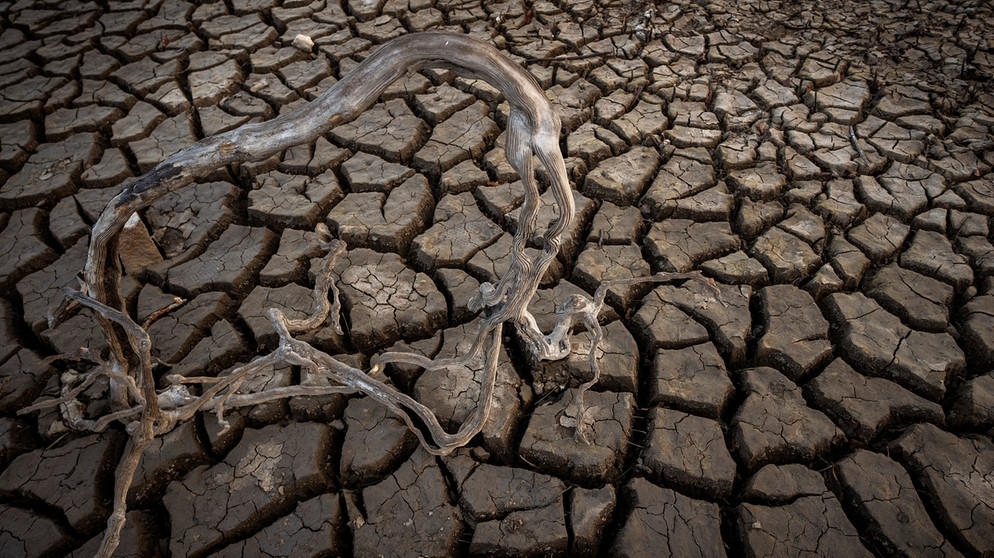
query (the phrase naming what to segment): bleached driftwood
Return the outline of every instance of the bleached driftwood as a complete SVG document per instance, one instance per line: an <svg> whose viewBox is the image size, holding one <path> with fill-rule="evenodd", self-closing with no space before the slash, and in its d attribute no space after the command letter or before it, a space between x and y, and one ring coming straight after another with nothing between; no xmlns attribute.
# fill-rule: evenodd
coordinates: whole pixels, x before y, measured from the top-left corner
<svg viewBox="0 0 994 558"><path fill-rule="evenodd" d="M539 86L527 72L487 44L459 34L430 32L404 36L385 44L313 102L284 116L205 139L173 155L131 183L108 204L93 228L79 294L67 300L78 303L85 295L119 311L122 307L121 272L115 254L115 238L130 217L166 194L188 185L222 166L260 160L299 144L313 141L338 124L352 120L373 103L390 84L407 74L425 67L447 68L465 77L482 79L499 89L510 106L505 146L508 161L519 175L526 193L512 249L510 267L496 285L484 284L472 302L473 308L484 312L476 342L460 363L479 355L485 345L500 345L500 328L506 321L518 324L533 353L543 358L558 358L568 354L568 331L559 332L555 339L541 334L527 308L546 269L557 255L563 234L574 218L573 200L559 144L560 120ZM545 166L559 215L544 234L542 250L532 258L525 251L526 243L535 233L539 202L533 155ZM129 371L136 368L132 334L102 314L100 320L111 350L109 367ZM439 426L432 434L434 445L423 439L430 451L445 452L466 443L481 427L489 406L482 404L478 413L455 434L445 433ZM120 410L136 407L123 378L134 376L130 372L111 376L111 399ZM401 361L422 366L448 366L455 362L434 362L414 354L384 353L375 360L373 370L387 363ZM390 404L422 410L407 400L394 401L380 385L365 385L367 374L357 370L362 379L354 388ZM496 371L496 360L488 355L481 403L488 401ZM421 419L436 427L431 414L426 413ZM497 356L492 347L485 353Z"/></svg>

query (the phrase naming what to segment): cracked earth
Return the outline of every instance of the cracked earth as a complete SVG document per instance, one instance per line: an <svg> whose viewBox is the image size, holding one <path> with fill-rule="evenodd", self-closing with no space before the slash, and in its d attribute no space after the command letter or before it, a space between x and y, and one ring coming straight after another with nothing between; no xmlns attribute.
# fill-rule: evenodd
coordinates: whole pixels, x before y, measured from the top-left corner
<svg viewBox="0 0 994 558"><path fill-rule="evenodd" d="M534 75L564 121L562 141L578 216L531 307L543 332L555 324L555 304L609 280L699 270L715 282L613 287L601 312L600 382L588 396L589 446L574 440L569 405L592 371L586 357L592 334L577 330L572 354L558 362L528 363L512 330L499 360L495 404L481 435L449 457L431 457L399 419L363 397L335 395L265 403L230 415L229 431L203 415L156 440L142 458L131 492L119 556L851 556L988 556L994 554L994 100L994 11L988 2L874 0L866 3L757 1L230 0L203 4L178 0L0 2L0 556L90 556L96 550L111 509L114 475L129 438L118 425L100 434L67 432L53 409L20 416L16 410L57 393L68 364L44 359L82 347L106 348L93 319L81 313L51 330L46 317L83 266L90 226L121 185L197 139L296 110L392 37L433 28L468 33L497 47ZM358 119L278 156L216 171L196 186L164 196L124 229L120 246L128 309L152 336L161 371L221 377L277 342L264 309L278 306L295 319L309 310L321 223L349 245L334 272L342 291L344 336L327 327L303 338L345 362L364 368L378 351L400 348L443 359L464 353L475 334L469 296L505 271L523 192L503 153L508 107L494 87L442 69L408 74ZM426 372L397 364L384 371L393 384L430 407L452 428L478 404L481 363ZM273 386L299 383L300 370L281 366L266 381ZM97 383L80 395L99 414L107 388ZM539 229L556 218L552 196L544 195Z"/></svg>

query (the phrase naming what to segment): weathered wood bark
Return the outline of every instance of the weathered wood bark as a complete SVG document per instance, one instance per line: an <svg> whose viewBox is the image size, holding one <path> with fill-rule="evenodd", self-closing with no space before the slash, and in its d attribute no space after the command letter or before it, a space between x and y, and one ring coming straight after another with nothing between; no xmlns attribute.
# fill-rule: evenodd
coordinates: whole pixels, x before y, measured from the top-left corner
<svg viewBox="0 0 994 558"><path fill-rule="evenodd" d="M401 414L431 453L445 454L469 441L482 427L488 415L495 382L503 323L517 323L535 354L546 358L563 353L563 340L552 341L539 332L527 308L540 279L559 251L561 235L574 219L573 201L559 144L560 121L539 86L529 74L488 45L462 35L432 32L405 36L387 43L310 104L267 122L249 125L203 140L167 158L147 174L132 181L111 200L94 225L80 287L53 316L53 323L78 304L96 311L110 348L109 360L81 378L84 383L101 373L109 378L113 419L129 422L137 448L126 456L124 471L133 471L150 436L161 434L200 411L213 410L224 425L224 408L258 403L275 398L359 390ZM115 239L130 217L166 194L183 187L221 167L265 158L299 144L313 141L336 125L352 120L373 103L389 85L406 74L428 66L450 69L465 77L481 79L498 88L510 105L506 145L507 159L520 176L525 189L524 203L513 243L510 268L496 285L484 284L472 304L484 313L476 341L462 362L484 352L485 372L478 409L454 434L444 431L430 409L369 375L291 337L291 329L320 325L333 307L324 294L315 298L315 316L300 323L290 323L280 311L269 312L280 337L280 348L218 380L172 377L173 385L156 396L151 378L151 359L148 335L124 313L120 267L116 257ZM245 378L279 361L297 364L310 371L302 385L249 394L237 393ZM540 196L535 177L534 155L546 169L560 217L545 231L542 251L532 258L524 250L535 232ZM114 511L100 553L107 555L113 552L123 520L130 478L116 483ZM449 364L397 353L380 354L371 372L391 361L414 361L423 366L444 366ZM70 406L79 390L64 386L65 397L48 403ZM185 385L200 382L205 390L198 396L191 395ZM109 420L96 425L73 419L75 427L106 428ZM318 284L331 283L330 262ZM417 416L427 431L427 438L410 417ZM329 262L344 248L334 245Z"/></svg>
<svg viewBox="0 0 994 558"><path fill-rule="evenodd" d="M501 92L510 105L506 146L507 159L521 177L525 190L524 203L513 244L510 268L496 285L484 284L473 302L474 308L485 311L476 344L464 360L477 356L485 344L501 341L495 333L504 321L517 323L535 354L546 358L563 352L562 343L549 343L526 310L542 276L558 252L562 234L574 217L573 201L559 145L560 120L532 76L491 46L459 34L430 32L405 36L385 44L313 102L289 114L264 123L254 124L203 140L167 158L147 174L131 182L111 200L93 227L87 261L81 278L81 292L114 309L122 309L121 273L114 254L114 239L132 214L145 208L164 195L193 183L196 179L226 165L262 159L294 145L312 141L338 124L350 121L371 105L390 84L412 71L431 66L451 69L461 76L486 80ZM559 216L544 234L543 250L534 258L525 253L526 243L535 233L539 202L533 156L537 156L549 176ZM126 332L105 316L100 319L111 349L111 366L128 368L137 365ZM465 434L450 440L446 435L436 451L447 451L469 439L486 418L486 405L481 405L480 414L469 421ZM425 367L429 361L408 355L389 353L378 357L375 366L394 361L415 361ZM119 379L111 377L113 400L118 407L126 407L127 397ZM488 395L496 374L496 362L488 357L497 352L491 349L488 354L484 395Z"/></svg>

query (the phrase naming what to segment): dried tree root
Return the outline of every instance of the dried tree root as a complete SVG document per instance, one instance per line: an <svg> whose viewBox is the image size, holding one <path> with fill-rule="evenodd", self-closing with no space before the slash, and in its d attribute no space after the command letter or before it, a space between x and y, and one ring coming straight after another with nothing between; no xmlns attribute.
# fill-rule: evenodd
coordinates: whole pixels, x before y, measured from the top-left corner
<svg viewBox="0 0 994 558"><path fill-rule="evenodd" d="M199 142L169 157L147 174L131 182L109 203L93 227L87 261L81 277L81 292L114 308L122 308L121 271L113 254L116 235L132 215L168 193L185 186L221 166L264 158L294 145L314 140L337 124L350 121L372 104L386 87L409 72L428 66L448 68L465 77L482 79L498 88L510 105L506 146L507 159L522 179L525 197L512 249L510 267L496 285L484 284L472 304L484 313L473 349L459 361L475 358L483 352L486 371L482 389L480 410L467 422L475 427L454 439L438 434L438 451L448 451L467 442L483 424L489 407L486 403L495 382L500 329L505 322L516 323L536 354L548 355L541 334L527 310L542 275L558 254L562 235L574 217L573 199L559 146L560 120L538 85L528 73L492 47L463 35L431 32L400 37L380 48L313 102L289 114L264 123L249 125ZM560 215L544 233L543 248L534 258L525 252L526 243L535 233L539 204L539 189L535 178L534 157L545 167ZM124 368L134 359L127 332L105 317L99 318L111 351L111 369ZM377 359L376 366L391 362L410 361L411 356L386 352ZM112 394L125 393L120 378L110 378ZM126 395L113 398L117 408L130 408ZM447 366L454 362L417 361L421 366ZM216 406L222 410L227 399L221 399ZM291 329L311 324L290 324Z"/></svg>
<svg viewBox="0 0 994 558"><path fill-rule="evenodd" d="M570 353L569 330L578 317L595 333L589 356L595 378L581 385L575 422L577 437L585 438L581 396L599 379L595 353L602 334L596 319L609 284L600 287L593 299L573 296L558 308L558 323L551 334L542 334L528 308L542 277L559 252L562 236L574 218L573 198L559 145L560 119L531 75L489 45L459 34L432 32L403 36L385 44L313 102L288 114L205 139L174 154L146 174L128 183L108 204L93 227L79 292L69 292L65 302L51 318L52 325L79 305L96 313L111 353L88 374L66 379L62 397L31 406L25 412L59 404L76 428L98 431L116 420L126 423L133 441L116 478L113 509L98 556L109 556L117 545L125 519L127 494L143 451L148 442L201 412L212 412L226 429L225 410L289 397L361 392L386 406L404 420L429 452L442 456L469 442L483 428L492 406L504 323L513 323L524 339L527 351L539 359L561 359ZM331 239L326 228L318 228L328 254L316 280L313 309L308 319L290 320L276 308L268 312L280 340L277 348L220 378L165 376L168 387L157 394L152 371L151 342L146 332L123 311L120 264L116 256L116 236L132 216L164 196L221 167L265 158L299 144L313 141L338 124L354 120L395 80L424 67L447 68L464 77L482 79L499 89L510 106L505 147L507 158L524 185L524 200L512 246L510 267L495 285L485 282L471 301L472 309L483 312L476 338L468 353L457 358L435 360L409 353L389 352L375 356L369 373L349 366L291 335L329 323L339 329L340 298L332 276L335 259L346 250L343 242ZM432 410L374 377L386 363L405 362L428 368L445 368L481 357L485 366L477 408L453 434L443 429ZM525 252L526 243L535 236L540 197L533 164L536 157L546 171L559 216L544 232L541 250L535 256ZM86 385L102 375L108 378L112 411L97 421L85 421L77 397ZM273 365L299 364L304 371L300 384L244 393L241 388L254 376L271 374ZM191 393L189 385L198 385L198 394ZM665 279L690 277L673 274Z"/></svg>

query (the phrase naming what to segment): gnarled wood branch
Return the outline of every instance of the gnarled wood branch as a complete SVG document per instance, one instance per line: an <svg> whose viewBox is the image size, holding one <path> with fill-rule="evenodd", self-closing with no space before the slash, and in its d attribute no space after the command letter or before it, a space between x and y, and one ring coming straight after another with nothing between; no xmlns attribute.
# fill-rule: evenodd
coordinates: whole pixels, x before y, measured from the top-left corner
<svg viewBox="0 0 994 558"><path fill-rule="evenodd" d="M542 276L558 253L562 235L574 218L573 200L559 144L560 120L533 77L489 45L459 34L431 32L400 37L381 47L314 101L288 114L263 123L248 125L201 141L171 156L145 175L133 181L111 200L92 229L87 260L81 278L81 292L114 309L122 309L121 271L113 254L115 237L133 213L142 210L166 194L183 187L225 165L262 159L298 144L312 141L338 124L351 121L374 102L389 85L406 74L424 67L448 68L465 77L482 79L495 86L510 104L505 150L508 160L523 181L525 197L513 243L510 267L496 285L484 284L472 304L485 312L472 350L461 361L477 357L487 342L500 341L494 333L503 322L516 323L536 355L550 356L546 343L527 309ZM535 175L533 154L545 168L558 210L558 217L545 232L542 250L532 258L524 248L535 232L539 206L539 191ZM127 332L106 317L99 318L111 349L111 368L136 365ZM126 389L118 378L110 377L112 398L119 407L127 407ZM411 360L410 354L384 353L377 358L376 365ZM496 374L496 362L487 357L484 390L490 392ZM469 440L461 438L438 446L442 452ZM418 361L424 367L429 361ZM444 366L452 363L432 363Z"/></svg>
<svg viewBox="0 0 994 558"><path fill-rule="evenodd" d="M93 228L79 291L115 310L122 310L121 272L114 254L115 238L130 217L162 197L225 165L261 159L296 145L314 140L336 125L353 120L392 83L412 71L431 66L451 69L461 76L486 80L501 92L510 105L506 145L507 159L519 175L526 191L512 249L510 267L496 285L484 284L472 304L484 313L475 344L462 361L477 357L486 343L500 343L500 336L495 334L505 321L517 324L536 354L548 356L546 345L527 309L542 276L558 253L562 235L574 218L573 200L559 144L560 120L533 77L491 46L460 34L430 32L400 37L381 47L314 101L293 112L263 123L248 125L220 135L207 138L167 158L147 174L131 182L110 201ZM533 156L545 167L559 215L544 234L542 250L532 258L524 248L535 232L540 201ZM111 350L111 370L137 365L135 352L129 350L129 333L103 314L99 319ZM111 394L116 407L128 408L126 388L118 377L110 376ZM486 376L483 389L489 395L497 373L493 348L486 351ZM438 451L447 451L466 442L474 433L471 428L464 436L439 444ZM386 353L379 356L376 364L411 360L409 355ZM470 423L482 427L486 404ZM431 363L444 366L452 363Z"/></svg>
<svg viewBox="0 0 994 558"><path fill-rule="evenodd" d="M140 420L130 426L139 436L123 470L134 471L147 440L200 410L212 408L222 422L224 405L258 403L260 397L242 397L237 391L246 376L277 359L306 366L315 377L340 384L296 386L305 388L278 392L281 398L301 393L317 394L329 389L362 391L392 408L404 417L430 452L445 453L468 442L481 429L487 417L494 388L503 323L517 323L540 354L542 337L527 309L542 276L559 251L561 236L574 218L573 200L559 144L560 121L535 79L492 47L463 35L432 32L402 36L381 47L314 101L288 114L263 123L248 125L201 141L169 157L151 171L129 183L107 206L93 227L79 293L71 294L51 321L65 317L72 306L83 305L96 312L110 349L109 361L98 369L108 376L114 416L130 419L140 412ZM408 73L428 66L451 69L461 76L485 80L501 92L510 105L506 146L507 158L525 186L525 198L513 244L510 267L496 285L484 284L473 305L484 313L473 349L462 361L484 353L485 371L478 409L454 435L444 431L430 409L363 372L346 365L290 336L290 329L319 324L332 305L327 304L307 323L290 323L278 310L270 313L281 339L279 348L207 387L199 397L191 396L181 381L156 396L151 379L150 342L146 333L124 313L120 267L116 257L116 237L131 216L166 195L223 166L266 158L293 146L313 141L338 124L350 121L371 105L390 84ZM534 173L533 155L545 166L560 217L545 231L542 251L534 258L525 253L526 242L535 234L539 205L539 192ZM130 478L115 485L115 507L100 553L108 556L114 549L123 522L125 497L131 482ZM374 367L407 358L394 352L381 355ZM426 439L407 413L416 414L427 427L432 440ZM329 264L322 276L331 275ZM332 260L340 247L332 250Z"/></svg>

